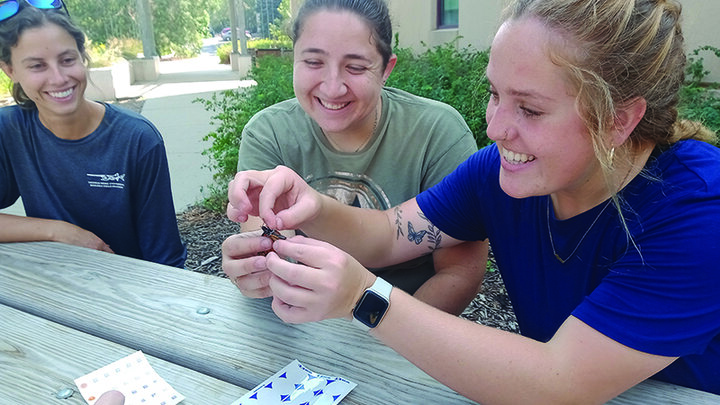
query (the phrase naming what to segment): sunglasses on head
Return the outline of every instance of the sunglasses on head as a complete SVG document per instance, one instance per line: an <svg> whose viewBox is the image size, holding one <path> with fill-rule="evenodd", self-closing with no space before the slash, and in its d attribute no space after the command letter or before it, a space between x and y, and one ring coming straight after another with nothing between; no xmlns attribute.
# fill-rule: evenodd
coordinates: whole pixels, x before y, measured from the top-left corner
<svg viewBox="0 0 720 405"><path fill-rule="evenodd" d="M0 21L6 20L17 14L21 8L19 3L23 2L29 4L29 5L39 9L56 9L54 10L64 9L69 17L69 13L63 1L61 0L5 0L0 2Z"/></svg>

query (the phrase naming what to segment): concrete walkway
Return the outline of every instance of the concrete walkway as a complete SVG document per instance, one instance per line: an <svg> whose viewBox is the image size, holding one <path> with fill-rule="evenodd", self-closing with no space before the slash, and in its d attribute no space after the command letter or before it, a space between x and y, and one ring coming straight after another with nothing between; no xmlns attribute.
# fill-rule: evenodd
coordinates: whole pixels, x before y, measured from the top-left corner
<svg viewBox="0 0 720 405"><path fill-rule="evenodd" d="M126 89L117 89L118 98L132 98L139 97L145 100L141 113L153 122L163 136L167 152L176 212L181 212L189 206L200 202L206 194L202 193L212 181L212 174L206 166L210 161L201 153L210 146L210 142L202 141L203 137L214 129L210 122L213 113L206 111L204 105L192 101L198 98L209 98L213 93L225 90L251 86L255 82L248 80L242 80L239 73L231 70L229 65L221 65L214 53L214 47L210 46L200 57L186 60L160 62L160 73L157 81L133 84ZM0 211L6 213L24 215L23 204L19 201L12 206Z"/></svg>
<svg viewBox="0 0 720 405"><path fill-rule="evenodd" d="M220 65L217 61L217 57L204 56L196 59L177 61L160 62L160 76L157 83L142 85L142 98L146 100L141 113L156 125L165 140L176 212L181 212L189 206L198 203L206 196L203 192L212 181L212 172L206 167L210 160L201 153L210 147L211 143L202 139L216 127L210 124L213 113L205 110L204 105L193 101L199 98L208 99L216 92L250 86L254 82L247 80L241 80L238 73L231 70L228 65Z"/></svg>

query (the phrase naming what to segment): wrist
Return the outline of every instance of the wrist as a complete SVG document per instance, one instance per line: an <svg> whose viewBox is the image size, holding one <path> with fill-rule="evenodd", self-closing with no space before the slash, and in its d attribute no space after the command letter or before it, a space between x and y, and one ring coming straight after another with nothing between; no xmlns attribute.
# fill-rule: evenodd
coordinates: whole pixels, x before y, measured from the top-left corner
<svg viewBox="0 0 720 405"><path fill-rule="evenodd" d="M390 307L390 296L392 289L392 285L380 277L376 277L373 283L367 288L363 290L352 311L353 323L365 330L371 329L377 327L384 318Z"/></svg>

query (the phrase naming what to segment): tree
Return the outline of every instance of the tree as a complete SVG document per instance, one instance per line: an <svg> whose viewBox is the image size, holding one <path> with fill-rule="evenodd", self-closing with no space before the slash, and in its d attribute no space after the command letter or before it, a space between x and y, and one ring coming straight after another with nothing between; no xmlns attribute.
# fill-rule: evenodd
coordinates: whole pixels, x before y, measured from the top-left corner
<svg viewBox="0 0 720 405"><path fill-rule="evenodd" d="M154 0L153 12L156 44L161 55L173 54L184 57L199 55L202 44L202 38L208 35L209 25L209 16L204 6L207 0L196 1L188 0Z"/></svg>
<svg viewBox="0 0 720 405"><path fill-rule="evenodd" d="M271 23L273 23L276 19L281 18L278 8L282 0L256 0L256 10L260 18L259 25L259 32L263 38L270 38L270 32L269 28Z"/></svg>
<svg viewBox="0 0 720 405"><path fill-rule="evenodd" d="M107 43L110 38L139 38L139 27L136 21L136 15L135 0L64 0L73 20L78 23L90 40L97 43Z"/></svg>
<svg viewBox="0 0 720 405"><path fill-rule="evenodd" d="M181 56L193 56L199 53L202 43L202 38L208 34L209 28L209 14L207 9L217 9L225 0L152 0L151 5L153 18L154 34L157 50L161 55L174 54ZM72 17L83 29L90 40L94 42L103 44L114 38L140 38L136 0L65 0Z"/></svg>
<svg viewBox="0 0 720 405"><path fill-rule="evenodd" d="M208 12L210 19L210 28L213 33L218 33L224 28L230 26L229 0L208 0L207 12ZM245 28L251 32L257 32L258 28L258 24L256 16L256 0L236 0L235 2L237 7L244 7L245 23Z"/></svg>
<svg viewBox="0 0 720 405"><path fill-rule="evenodd" d="M269 24L269 31L272 39L285 40L290 41L290 31L291 29L290 24L292 20L292 11L290 5L290 0L281 0L281 2L277 8L277 16L273 22L274 23Z"/></svg>

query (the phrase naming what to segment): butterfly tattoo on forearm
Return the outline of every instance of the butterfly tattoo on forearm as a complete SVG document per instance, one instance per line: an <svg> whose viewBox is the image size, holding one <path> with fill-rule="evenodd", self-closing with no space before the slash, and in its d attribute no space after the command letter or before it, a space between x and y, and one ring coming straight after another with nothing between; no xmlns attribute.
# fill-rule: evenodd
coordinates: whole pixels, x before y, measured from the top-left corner
<svg viewBox="0 0 720 405"><path fill-rule="evenodd" d="M416 231L412 223L408 220L408 240L415 243L417 246L421 243L426 235L428 236L428 241L433 245L428 247L431 251L437 249L441 241L442 236L439 230L420 212L417 214L423 219L427 221L427 230L420 230Z"/></svg>

